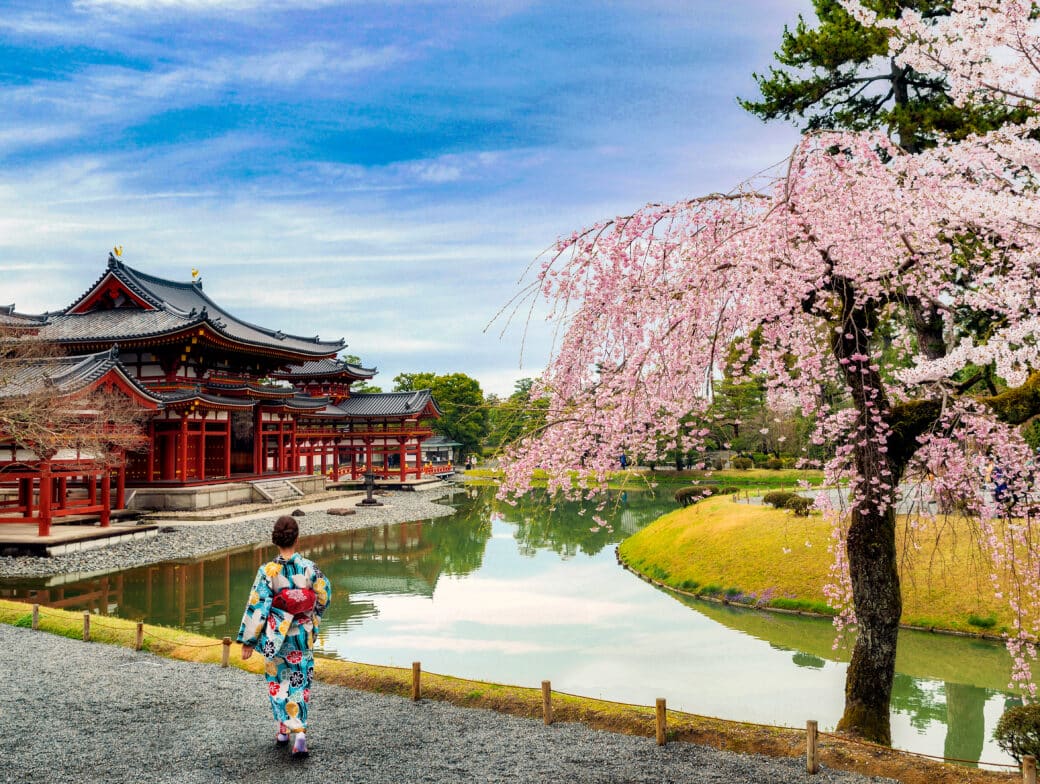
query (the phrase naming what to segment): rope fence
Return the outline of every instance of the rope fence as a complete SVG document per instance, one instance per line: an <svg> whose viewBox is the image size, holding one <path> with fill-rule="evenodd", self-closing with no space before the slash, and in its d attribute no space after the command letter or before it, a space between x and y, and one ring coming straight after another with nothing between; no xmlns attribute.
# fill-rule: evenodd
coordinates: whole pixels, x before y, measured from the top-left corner
<svg viewBox="0 0 1040 784"><path fill-rule="evenodd" d="M942 756L900 749L896 751L890 747L849 736L819 731L817 720L807 720L805 733L806 772L814 775L820 771L821 737L878 751L898 753L937 762L962 764L1021 770L1023 784L1038 784L1036 757L1024 755L1021 764L989 762ZM722 721L743 726L771 730L798 731L791 727L740 720L723 720L682 710L668 709L665 698L657 698L654 707L654 732L657 746L667 745L667 719L670 712L673 717L697 720ZM221 667L228 667L232 640L226 636L222 640L197 643L176 640L146 630L143 622L137 622L134 649L141 652L146 638L174 646L200 649L221 646ZM552 689L551 681L545 679L541 684L543 722L547 726L553 725L555 718L553 695L581 700L590 698L585 696ZM83 612L83 640L90 642L92 628L101 628L122 633L129 630L124 626L105 622L89 612ZM41 615L68 621L68 611L52 610L33 603L31 630L39 631ZM420 662L412 662L411 667L410 695L413 702L422 699L422 670ZM625 708L644 709L648 707L624 702L595 698L596 702ZM471 683L471 680L457 676L426 673L445 680ZM407 668L389 667L407 674ZM342 659L346 664L362 664Z"/></svg>

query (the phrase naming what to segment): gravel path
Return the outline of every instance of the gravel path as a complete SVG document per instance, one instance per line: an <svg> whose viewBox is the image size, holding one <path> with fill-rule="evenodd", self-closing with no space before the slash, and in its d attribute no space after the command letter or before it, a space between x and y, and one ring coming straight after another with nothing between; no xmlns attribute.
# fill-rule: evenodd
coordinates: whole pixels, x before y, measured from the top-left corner
<svg viewBox="0 0 1040 784"><path fill-rule="evenodd" d="M595 782L719 784L860 784L889 781L826 770L814 777L804 774L804 760L742 755L676 742L659 749L652 740L592 730L573 723L544 727L541 722L427 701L421 702L318 684L311 716L310 759L295 762L273 744L273 726L261 677L240 670L164 659L118 647L84 643L26 629L0 626L0 647L5 653L5 699L0 702L0 718L6 731L0 781L14 783L166 782L181 784L320 782L408 784L422 782L563 782L581 784Z"/></svg>
<svg viewBox="0 0 1040 784"><path fill-rule="evenodd" d="M90 574L122 569L176 559L190 559L240 546L269 541L273 520L290 510L278 510L265 514L210 523L179 523L166 520L157 536L54 557L0 557L0 579L44 577L59 574ZM317 505L300 504L306 515L300 518L301 536L305 536L450 515L455 510L432 501L445 495L446 487L435 486L428 490L393 492L379 498L385 505L381 507L354 507L359 499L355 496L339 501L325 501ZM356 508L356 514L349 516L330 516L326 510L337 506Z"/></svg>

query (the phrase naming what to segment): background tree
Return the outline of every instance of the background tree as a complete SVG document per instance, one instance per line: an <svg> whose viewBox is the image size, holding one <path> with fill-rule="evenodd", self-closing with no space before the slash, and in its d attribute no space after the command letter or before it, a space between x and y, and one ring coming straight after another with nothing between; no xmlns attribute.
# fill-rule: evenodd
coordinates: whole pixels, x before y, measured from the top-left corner
<svg viewBox="0 0 1040 784"><path fill-rule="evenodd" d="M401 373L394 378L394 391L407 391L430 389L442 413L442 417L432 423L434 431L462 444L460 448L461 457L471 454L481 455L481 446L488 433L489 417L482 390L478 381L462 373L439 375L432 373L420 372L416 373Z"/></svg>
<svg viewBox="0 0 1040 784"><path fill-rule="evenodd" d="M59 346L39 339L28 330L0 330L0 437L34 454L38 460L48 461L60 453L79 456L98 464L116 464L122 461L124 452L142 449L147 444L142 432L143 414L118 390L84 388L71 391L55 381L61 379L69 367L69 360Z"/></svg>
<svg viewBox="0 0 1040 784"><path fill-rule="evenodd" d="M548 401L545 397L536 397L532 393L535 383L535 379L525 378L515 382L513 393L504 400L488 395L489 427L487 444L495 450L513 443L545 426Z"/></svg>
<svg viewBox="0 0 1040 784"><path fill-rule="evenodd" d="M358 381L351 384L351 391L358 393L380 393L384 390L380 386L372 384L368 381ZM364 367L358 355L346 354L341 357L341 361L357 366Z"/></svg>
<svg viewBox="0 0 1040 784"><path fill-rule="evenodd" d="M827 134L806 137L769 193L704 197L608 221L562 241L541 272L540 285L557 304L556 316L568 324L562 347L543 377L554 416L544 434L514 450L506 490L523 491L535 466L550 470L550 491L572 492L568 471L585 467L578 492L605 482L622 448L645 453L703 448L711 428L684 428L692 410L706 413L711 405L707 387L718 373L720 344L738 346L734 384L764 377L772 405L796 405L817 423L813 440L832 445L826 479L849 487L849 508L828 510L836 524L836 582L830 599L858 632L847 676L843 729L878 741L889 742L889 709L901 608L895 533L899 486L904 477L934 475L936 487L952 493L971 511L970 531L998 572L1002 553L1037 553L1032 527L1015 522L1030 510L1013 499L1026 499L1028 447L1012 427L1040 413L1040 336L1033 303L1040 301L1035 223L1023 221L1035 198L1031 190L1010 190L1008 172L1000 152L974 148L962 158L955 144L910 156L879 134ZM1015 596L1025 637L1040 629L1040 600L1040 584L1034 567ZM957 330L956 313L982 305L999 313L984 344ZM1013 492L1003 508L977 493L987 461L1004 466ZM996 397L958 379L966 368L991 364L1011 389ZM934 353L927 332L937 323L954 331L956 351ZM840 387L851 407L833 407L820 391ZM1030 175L1020 167L1013 175L1018 182Z"/></svg>
<svg viewBox="0 0 1040 784"><path fill-rule="evenodd" d="M970 105L954 103L945 73L932 71L921 73L889 52L892 29L861 24L838 0L813 0L818 23L812 27L801 15L793 30L785 26L779 50L774 55L780 67L771 67L768 75L754 74L762 97L758 100L740 99L741 106L765 120L783 119L800 124L803 130L883 130L907 152L918 152L944 139L961 140L970 134L988 131L1011 121L1022 122L1029 114L1021 108L982 96ZM910 9L928 22L949 16L953 0L870 0L864 4L884 19L896 19Z"/></svg>

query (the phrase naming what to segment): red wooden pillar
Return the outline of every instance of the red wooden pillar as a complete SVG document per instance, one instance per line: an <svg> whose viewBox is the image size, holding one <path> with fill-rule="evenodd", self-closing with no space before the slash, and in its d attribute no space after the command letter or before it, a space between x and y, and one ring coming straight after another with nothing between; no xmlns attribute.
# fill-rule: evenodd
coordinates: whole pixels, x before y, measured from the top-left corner
<svg viewBox="0 0 1040 784"><path fill-rule="evenodd" d="M226 478L230 478L231 474L231 441L232 437L231 422L231 412L227 412L227 417L224 435L225 440L224 447L224 474Z"/></svg>
<svg viewBox="0 0 1040 784"><path fill-rule="evenodd" d="M277 455L275 468L278 473L284 473L284 427L283 422L279 419L277 434Z"/></svg>
<svg viewBox="0 0 1040 784"><path fill-rule="evenodd" d="M175 475L180 478L182 482L187 483L187 454L188 422L187 415L185 412L181 417L178 448L177 467Z"/></svg>
<svg viewBox="0 0 1040 784"><path fill-rule="evenodd" d="M421 479L423 475L423 465L421 451L421 441L417 441L415 448L416 470L416 474L417 478Z"/></svg>
<svg viewBox="0 0 1040 784"><path fill-rule="evenodd" d="M126 505L126 472L125 455L121 454L122 459L118 469L117 478L117 483L116 508L120 509L124 509Z"/></svg>
<svg viewBox="0 0 1040 784"><path fill-rule="evenodd" d="M17 505L18 511L24 513L26 506L26 496L31 494L31 486L27 493L26 480L22 478L17 479L18 494Z"/></svg>
<svg viewBox="0 0 1040 784"><path fill-rule="evenodd" d="M320 458L320 467L322 476L327 476L327 442L324 438L319 441L321 453Z"/></svg>
<svg viewBox="0 0 1040 784"><path fill-rule="evenodd" d="M109 471L106 470L100 474L101 486L101 500L100 523L101 527L108 527L110 523L111 503L111 477Z"/></svg>
<svg viewBox="0 0 1040 784"><path fill-rule="evenodd" d="M84 478L87 484L88 500L88 506L97 506L97 485L95 477L92 475L85 475Z"/></svg>
<svg viewBox="0 0 1040 784"><path fill-rule="evenodd" d="M350 448L350 459L351 465L350 467L351 479L355 481L358 477L357 466L357 448L352 438Z"/></svg>
<svg viewBox="0 0 1040 784"><path fill-rule="evenodd" d="M197 443L196 468L196 472L198 480L202 480L206 479L205 472L206 438L206 424L205 413L199 423L199 433Z"/></svg>
<svg viewBox="0 0 1040 784"><path fill-rule="evenodd" d="M67 487L67 476L63 475L58 478L58 490L56 499L58 503L59 508L63 508L66 506L68 494Z"/></svg>
<svg viewBox="0 0 1040 784"><path fill-rule="evenodd" d="M399 462L400 460L399 473L400 481L404 483L407 479L407 453L405 439L399 439Z"/></svg>
<svg viewBox="0 0 1040 784"><path fill-rule="evenodd" d="M265 447L264 441L265 437L263 427L263 416L261 412L257 410L254 431L254 463L253 467L254 473L264 473L266 468Z"/></svg>
<svg viewBox="0 0 1040 784"><path fill-rule="evenodd" d="M49 536L51 528L51 505L52 479L50 465L47 461L41 461L39 471L39 513L38 536Z"/></svg>
<svg viewBox="0 0 1040 784"><path fill-rule="evenodd" d="M290 449L292 465L291 472L295 474L300 473L300 445L297 436L297 421L295 417L291 418L290 438Z"/></svg>
<svg viewBox="0 0 1040 784"><path fill-rule="evenodd" d="M340 447L338 438L333 441L332 450L332 481L338 481L339 477L339 449Z"/></svg>
<svg viewBox="0 0 1040 784"><path fill-rule="evenodd" d="M147 450L147 470L146 479L149 484L155 481L155 456L158 445L156 438L156 429L154 420L150 419L148 423L148 434L149 444Z"/></svg>

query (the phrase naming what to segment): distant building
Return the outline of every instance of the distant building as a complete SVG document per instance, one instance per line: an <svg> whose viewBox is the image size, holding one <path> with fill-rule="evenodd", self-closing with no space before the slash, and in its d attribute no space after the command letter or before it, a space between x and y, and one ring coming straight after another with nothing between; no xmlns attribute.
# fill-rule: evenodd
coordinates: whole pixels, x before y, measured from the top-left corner
<svg viewBox="0 0 1040 784"><path fill-rule="evenodd" d="M140 272L111 254L105 271L73 304L58 312L35 315L17 312L13 305L0 308L0 327L9 338L30 333L62 348L69 356L58 361L46 360L20 385L0 382L0 396L22 395L34 384L66 383L70 395L80 388L115 385L133 404L147 410L146 446L139 452L129 452L113 472L119 484L115 508L124 504L124 486L137 488L137 506L186 508L233 502L243 495L214 492L214 485L284 478L305 492L323 488L325 480L356 479L367 471L403 482L423 477L422 443L432 435L428 422L441 414L429 390L398 393L351 393L352 382L371 379L377 370L347 363L335 357L346 343L292 335L239 320L206 296L201 281L177 282ZM21 483L16 505L7 504L0 521L45 515ZM27 469L24 450L0 437L0 471L17 464ZM49 503L61 504L56 484Z"/></svg>

